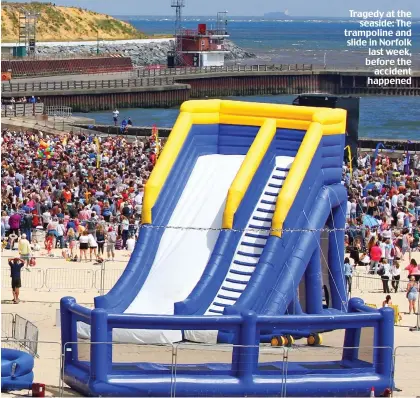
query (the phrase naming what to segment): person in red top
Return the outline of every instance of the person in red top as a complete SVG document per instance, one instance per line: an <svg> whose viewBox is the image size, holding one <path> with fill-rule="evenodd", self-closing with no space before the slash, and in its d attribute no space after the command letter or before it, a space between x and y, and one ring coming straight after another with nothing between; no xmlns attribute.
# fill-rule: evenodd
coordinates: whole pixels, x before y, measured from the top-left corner
<svg viewBox="0 0 420 398"><path fill-rule="evenodd" d="M70 189L67 187L65 187L62 193L62 195L66 201L67 202L71 202L71 199L72 195Z"/></svg>
<svg viewBox="0 0 420 398"><path fill-rule="evenodd" d="M10 233L15 233L17 236L19 233L21 219L22 217L17 213L15 213L10 216L9 221L10 229Z"/></svg>
<svg viewBox="0 0 420 398"><path fill-rule="evenodd" d="M396 194L398 194L398 190L394 187L392 187L390 191L390 193L389 197L391 197Z"/></svg>
<svg viewBox="0 0 420 398"><path fill-rule="evenodd" d="M369 253L371 261L370 266L370 273L372 273L376 274L379 262L381 259L382 255L382 251L380 247L380 243L378 240L375 245L370 249L370 253Z"/></svg>

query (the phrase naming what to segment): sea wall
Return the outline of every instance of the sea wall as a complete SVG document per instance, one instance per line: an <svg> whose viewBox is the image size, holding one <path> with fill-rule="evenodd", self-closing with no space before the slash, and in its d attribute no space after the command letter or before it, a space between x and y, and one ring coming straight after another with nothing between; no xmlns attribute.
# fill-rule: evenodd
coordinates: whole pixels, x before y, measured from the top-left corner
<svg viewBox="0 0 420 398"><path fill-rule="evenodd" d="M120 55L126 57L131 57L133 64L137 66L159 64L167 64L167 52L173 49L173 39L161 40L136 40L117 42L119 41L112 42L112 41L93 43L68 43L70 44L61 43L56 46L37 44L37 54L41 56L79 56L95 55L99 52L101 54ZM225 40L225 49L229 52L225 55L227 60L238 60L248 58L254 58L255 54L246 51L234 44L233 41Z"/></svg>

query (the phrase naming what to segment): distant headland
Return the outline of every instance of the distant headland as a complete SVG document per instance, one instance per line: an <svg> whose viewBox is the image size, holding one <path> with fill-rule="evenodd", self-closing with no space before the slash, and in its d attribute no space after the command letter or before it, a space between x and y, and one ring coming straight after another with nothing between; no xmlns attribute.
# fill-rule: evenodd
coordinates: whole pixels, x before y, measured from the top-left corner
<svg viewBox="0 0 420 398"><path fill-rule="evenodd" d="M264 14L264 18L267 19L277 19L290 18L291 16L288 11L289 10L287 10L283 11L269 12Z"/></svg>

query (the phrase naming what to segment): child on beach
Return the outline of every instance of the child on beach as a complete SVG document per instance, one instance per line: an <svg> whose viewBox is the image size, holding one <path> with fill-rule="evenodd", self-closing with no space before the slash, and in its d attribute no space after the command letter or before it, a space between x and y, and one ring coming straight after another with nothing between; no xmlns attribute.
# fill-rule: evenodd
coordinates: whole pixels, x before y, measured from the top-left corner
<svg viewBox="0 0 420 398"><path fill-rule="evenodd" d="M118 235L116 241L115 246L115 250L122 250L123 248L123 240L121 235Z"/></svg>

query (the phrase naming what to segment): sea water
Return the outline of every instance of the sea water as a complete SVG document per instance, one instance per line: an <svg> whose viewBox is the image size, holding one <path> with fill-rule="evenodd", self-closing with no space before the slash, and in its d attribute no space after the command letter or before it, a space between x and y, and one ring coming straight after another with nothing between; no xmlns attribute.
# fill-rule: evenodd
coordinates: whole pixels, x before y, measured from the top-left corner
<svg viewBox="0 0 420 398"><path fill-rule="evenodd" d="M360 100L360 113L359 136L364 137L398 139L415 139L420 140L420 97L394 96L363 96ZM120 119L131 117L135 126L150 126L155 124L159 127L172 127L179 113L179 108L164 109L150 108L152 109L140 108L133 108L129 109L119 109L120 113ZM293 100L297 96L289 95L276 95L274 96L263 96L229 97L226 99L245 101L275 103L282 104L291 104ZM74 115L87 116L96 119L97 123L104 124L113 124L112 115L112 111L102 112L92 112L88 114L76 114Z"/></svg>
<svg viewBox="0 0 420 398"><path fill-rule="evenodd" d="M245 17L229 18L227 29L236 44L258 55L258 59L240 60L237 62L255 64L260 62L287 63L312 63L319 64L324 62L324 55L327 66L342 67L362 67L366 53L358 49L350 49L346 46L343 29L355 29L357 21L351 21L347 19L304 18L274 21ZM363 137L382 138L420 139L420 98L401 96L362 96L360 104L360 120L359 135ZM172 109L120 109L120 120L125 117L131 117L135 125L148 126L155 124L162 127L171 127L180 111L177 107ZM173 17L141 17L132 16L125 18L136 27L148 34L173 34L174 24ZM296 96L289 95L271 96L229 97L237 100L290 104ZM413 19L412 31L413 39L412 54L413 65L420 65L420 20ZM216 28L216 20L209 17L187 17L182 26L191 29L196 28L198 23L207 23L209 28ZM95 118L98 123L113 124L111 111L107 112L92 112L88 116Z"/></svg>

